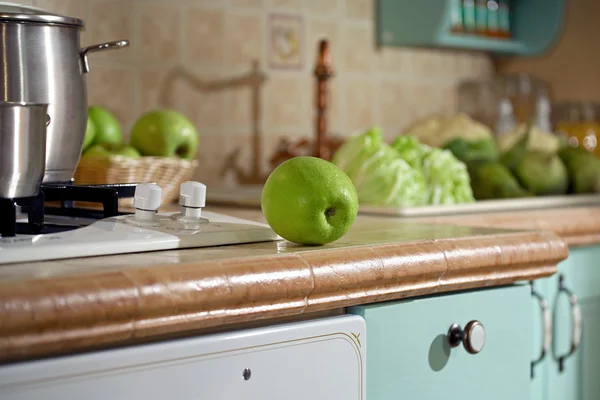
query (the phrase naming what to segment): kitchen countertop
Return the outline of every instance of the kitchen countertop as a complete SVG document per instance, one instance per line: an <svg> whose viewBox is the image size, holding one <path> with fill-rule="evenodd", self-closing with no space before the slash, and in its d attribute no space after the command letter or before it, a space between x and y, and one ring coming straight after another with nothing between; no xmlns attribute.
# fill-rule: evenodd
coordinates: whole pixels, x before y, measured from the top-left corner
<svg viewBox="0 0 600 400"><path fill-rule="evenodd" d="M465 226L388 218L359 216L351 231L339 241L320 247L297 246L284 241L186 250L178 250L5 265L0 267L0 361L8 361L109 347L189 334L260 320L308 315L354 305L471 288L489 287L548 276L556 272L556 264L568 256L567 244L556 234L547 230L527 231ZM261 221L261 211L208 207L209 210Z"/></svg>

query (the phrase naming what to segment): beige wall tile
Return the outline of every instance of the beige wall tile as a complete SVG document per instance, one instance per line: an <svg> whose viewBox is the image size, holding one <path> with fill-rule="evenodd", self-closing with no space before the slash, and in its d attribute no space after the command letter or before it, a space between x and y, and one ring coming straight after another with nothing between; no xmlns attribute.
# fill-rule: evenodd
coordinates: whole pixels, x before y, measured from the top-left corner
<svg viewBox="0 0 600 400"><path fill-rule="evenodd" d="M343 54L340 41L340 25L336 20L324 19L312 19L308 21L308 32L307 45L308 57L307 59L309 68L314 68L314 67L318 53L318 42L322 39L327 39L329 42L332 59L332 63L336 68L336 63L339 63L339 58L341 54Z"/></svg>
<svg viewBox="0 0 600 400"><path fill-rule="evenodd" d="M126 136L128 136L128 132L136 117L134 107L134 80L137 72L130 68L121 68L97 66L94 69L93 73L89 73L87 77L88 87L88 101L89 105L96 105L105 107L113 112L120 123Z"/></svg>
<svg viewBox="0 0 600 400"><path fill-rule="evenodd" d="M266 173L268 162L283 135L293 141L314 136L315 94L314 67L318 40L323 37L330 39L333 64L336 74L330 81L328 117L330 133L345 136L375 124L380 125L389 139L417 117L435 113L454 111L456 107L456 86L462 79L486 77L494 73L490 57L479 53L410 48L392 48L376 49L373 31L373 0L181 0L175 2L164 0L36 0L51 8L65 10L69 15L88 11L86 44L128 38L132 43L129 49L91 56L92 72L87 76L90 103L103 105L113 110L127 131L139 114L152 109L168 107L182 112L196 125L201 135L198 159L202 162L195 177L211 185L222 183L220 173L232 151L241 147L238 165L249 172L251 161L252 105L249 88L238 88L209 93L194 87L195 83L216 83L235 78L248 71L252 61L258 61L268 78L261 91L262 164ZM274 71L266 67L267 19L271 13L301 14L304 18L304 50L308 53L302 70ZM183 66L190 76L180 73Z"/></svg>
<svg viewBox="0 0 600 400"><path fill-rule="evenodd" d="M221 9L209 9L193 7L186 11L185 18L184 49L186 55L186 59L197 63L218 64L222 64L224 59L225 33L225 12Z"/></svg>
<svg viewBox="0 0 600 400"><path fill-rule="evenodd" d="M308 12L313 16L319 16L317 17L328 16L335 16L340 10L342 0L306 0L306 4Z"/></svg>
<svg viewBox="0 0 600 400"><path fill-rule="evenodd" d="M271 128L282 129L289 127L296 127L300 131L306 131L310 122L308 99L305 93L306 86L302 84L302 78L298 76L292 76L285 75L281 76L272 76L264 86L265 90L264 96L265 102L265 114L266 122Z"/></svg>
<svg viewBox="0 0 600 400"><path fill-rule="evenodd" d="M373 18L374 0L345 0L346 15L351 18L355 18L369 20L371 21Z"/></svg>
<svg viewBox="0 0 600 400"><path fill-rule="evenodd" d="M411 55L410 51L405 51L405 49L389 48L383 48L377 52L376 60L377 62L377 66L380 71L393 74L400 76L401 75L409 74L412 72L411 63Z"/></svg>
<svg viewBox="0 0 600 400"><path fill-rule="evenodd" d="M157 108L168 108L176 110L187 116L197 128L206 127L221 129L223 122L225 90L213 92L206 91L206 87L197 87L218 82L222 79L221 75L210 72L205 72L177 67L170 68L145 68L141 70L138 79L141 90L141 102L140 107L142 112Z"/></svg>
<svg viewBox="0 0 600 400"><path fill-rule="evenodd" d="M368 25L347 24L342 25L343 39L340 44L343 48L344 52L343 63L343 67L345 71L356 72L370 72L373 66L374 39L372 36L372 27Z"/></svg>
<svg viewBox="0 0 600 400"><path fill-rule="evenodd" d="M55 13L64 15L83 19L87 19L87 15L86 11L87 1L83 0L35 0L36 7L51 11Z"/></svg>
<svg viewBox="0 0 600 400"><path fill-rule="evenodd" d="M89 10L90 12L90 17L86 22L87 27L86 40L83 44L88 45L102 43L117 40L128 39L131 43L129 47L113 51L103 51L90 56L90 58L115 62L129 60L133 58L140 43L135 43L134 36L133 22L134 18L134 9L132 0L90 0Z"/></svg>
<svg viewBox="0 0 600 400"><path fill-rule="evenodd" d="M263 59L264 40L264 30L262 18L257 15L231 12L227 14L226 59L230 66L235 67L243 66L246 67L250 65L252 61L259 61Z"/></svg>
<svg viewBox="0 0 600 400"><path fill-rule="evenodd" d="M264 6L264 0L230 0L230 2L231 6L236 7L260 8Z"/></svg>
<svg viewBox="0 0 600 400"><path fill-rule="evenodd" d="M180 40L180 9L174 4L153 3L147 2L136 3L136 10L139 21L140 34L141 58L150 61L158 61L175 62L179 60L181 43Z"/></svg>
<svg viewBox="0 0 600 400"><path fill-rule="evenodd" d="M270 7L285 8L289 9L298 10L302 8L302 0L266 0L267 2L267 6Z"/></svg>
<svg viewBox="0 0 600 400"><path fill-rule="evenodd" d="M196 160L200 163L194 173L193 179L202 182L208 186L220 185L222 180L221 177L221 171L225 163L226 157L230 150L228 146L227 137L222 134L222 131L214 128L199 127L199 143Z"/></svg>
<svg viewBox="0 0 600 400"><path fill-rule="evenodd" d="M401 128L405 126L410 122L410 118L414 115L414 111L411 86L403 82L395 81L383 81L379 84L381 119L381 125L387 137L392 137L399 132Z"/></svg>
<svg viewBox="0 0 600 400"><path fill-rule="evenodd" d="M255 106L253 102L251 89L243 87L228 90L225 96L227 106L226 113L226 123L235 131L240 131L247 133L251 131L253 122L253 109Z"/></svg>
<svg viewBox="0 0 600 400"><path fill-rule="evenodd" d="M27 6L31 6L34 5L33 2L33 0L12 0L11 3L23 5Z"/></svg>
<svg viewBox="0 0 600 400"><path fill-rule="evenodd" d="M374 124L373 117L373 113L374 93L373 86L370 80L353 80L345 87L346 109L346 125L345 127L348 132L358 130L363 130Z"/></svg>

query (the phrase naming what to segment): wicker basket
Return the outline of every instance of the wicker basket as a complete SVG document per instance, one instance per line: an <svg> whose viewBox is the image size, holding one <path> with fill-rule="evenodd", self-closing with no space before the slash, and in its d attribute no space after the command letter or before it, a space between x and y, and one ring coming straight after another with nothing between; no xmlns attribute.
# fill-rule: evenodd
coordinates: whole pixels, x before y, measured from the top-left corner
<svg viewBox="0 0 600 400"><path fill-rule="evenodd" d="M163 190L162 203L166 204L176 201L179 196L179 186L183 182L191 179L198 162L164 157L143 157L136 159L120 156L100 157L89 156L81 158L76 170L74 178L77 185L117 183L157 183ZM132 198L124 198L119 200L119 207L129 207L132 203Z"/></svg>

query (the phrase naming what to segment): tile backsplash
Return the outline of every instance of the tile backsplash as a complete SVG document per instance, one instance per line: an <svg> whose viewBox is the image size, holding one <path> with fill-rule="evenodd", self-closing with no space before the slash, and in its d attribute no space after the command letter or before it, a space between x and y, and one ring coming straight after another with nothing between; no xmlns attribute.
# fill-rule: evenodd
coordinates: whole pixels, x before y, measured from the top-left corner
<svg viewBox="0 0 600 400"><path fill-rule="evenodd" d="M127 132L141 113L157 107L170 107L185 113L196 125L201 135L198 156L201 163L196 176L210 185L233 177L221 178L227 154L240 147L239 167L250 170L250 149L254 118L258 120L263 146L262 161L265 167L280 137L313 137L314 85L313 71L318 39L326 38L330 40L335 77L331 81L329 124L331 133L344 136L374 124L380 125L390 138L415 118L432 113L453 111L455 107L455 87L462 79L487 76L493 73L493 62L485 54L421 49L376 48L374 41L374 0L22 0L18 2L81 18L86 21L86 31L82 33L82 46L119 39L130 39L131 47L121 50L90 55L90 72L87 77L89 103L106 107L115 113ZM300 68L274 68L268 59L271 45L269 22L272 15L292 16L300 22L300 52L302 56ZM263 74L265 80L255 100L249 87L237 85L252 69L257 64L256 80Z"/></svg>

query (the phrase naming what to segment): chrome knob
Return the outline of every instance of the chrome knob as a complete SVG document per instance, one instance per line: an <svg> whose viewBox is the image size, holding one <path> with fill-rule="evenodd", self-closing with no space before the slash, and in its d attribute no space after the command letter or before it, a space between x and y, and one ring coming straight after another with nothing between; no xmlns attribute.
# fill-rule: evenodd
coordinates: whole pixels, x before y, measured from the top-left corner
<svg viewBox="0 0 600 400"><path fill-rule="evenodd" d="M448 331L448 341L451 347L457 347L462 343L465 349L471 354L477 354L483 349L485 342L485 330L483 326L479 321L474 320L466 324L464 331L459 324L453 324Z"/></svg>

